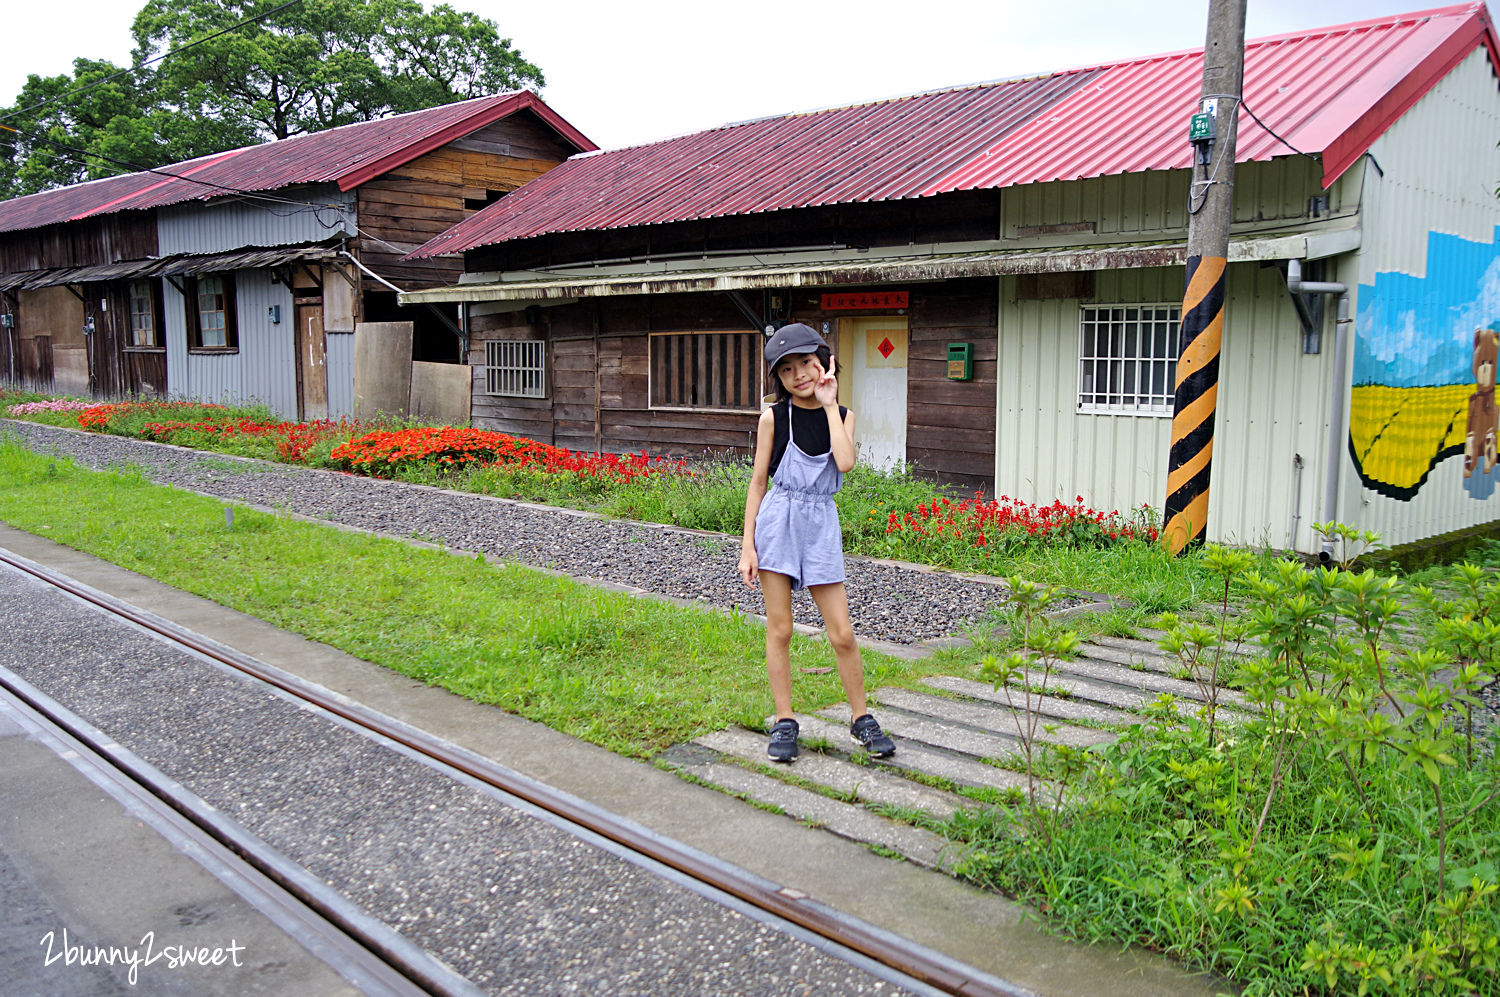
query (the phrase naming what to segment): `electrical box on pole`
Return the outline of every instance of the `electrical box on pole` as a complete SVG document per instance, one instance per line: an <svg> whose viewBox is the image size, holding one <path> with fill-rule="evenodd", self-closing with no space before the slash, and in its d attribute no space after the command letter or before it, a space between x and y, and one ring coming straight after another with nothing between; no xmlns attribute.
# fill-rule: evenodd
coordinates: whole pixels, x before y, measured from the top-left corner
<svg viewBox="0 0 1500 997"><path fill-rule="evenodd" d="M1210 0L1200 104L1189 119L1188 138L1194 150L1192 179L1188 194L1189 206L1186 282L1182 311L1162 540L1175 555L1206 537L1213 438L1225 303L1228 238L1232 218L1236 123L1242 89L1246 0Z"/></svg>

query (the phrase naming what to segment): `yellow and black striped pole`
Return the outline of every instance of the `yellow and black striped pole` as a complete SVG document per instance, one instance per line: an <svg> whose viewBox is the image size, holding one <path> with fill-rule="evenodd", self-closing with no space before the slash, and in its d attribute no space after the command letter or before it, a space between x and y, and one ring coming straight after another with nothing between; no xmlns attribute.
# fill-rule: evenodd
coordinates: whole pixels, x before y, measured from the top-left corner
<svg viewBox="0 0 1500 997"><path fill-rule="evenodd" d="M1187 262L1187 287L1183 301L1169 461L1163 537L1174 556L1191 543L1201 542L1206 526L1224 311L1226 257L1190 257Z"/></svg>
<svg viewBox="0 0 1500 997"><path fill-rule="evenodd" d="M1186 288L1183 299L1162 540L1174 555L1206 539L1214 430L1226 301L1226 278L1229 229L1233 214L1235 133L1243 75L1245 0L1210 0L1199 118L1189 132L1195 144L1193 179L1189 194Z"/></svg>

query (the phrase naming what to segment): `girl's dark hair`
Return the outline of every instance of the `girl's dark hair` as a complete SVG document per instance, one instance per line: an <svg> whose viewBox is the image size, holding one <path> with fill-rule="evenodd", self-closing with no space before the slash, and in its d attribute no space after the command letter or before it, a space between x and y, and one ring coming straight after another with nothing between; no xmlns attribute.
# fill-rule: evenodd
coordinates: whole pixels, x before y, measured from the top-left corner
<svg viewBox="0 0 1500 997"><path fill-rule="evenodd" d="M779 359L776 364L769 367L769 375L773 383L777 403L791 398L791 394L782 383L776 372L776 367L789 358L804 354L789 354ZM817 349L814 353L822 367L827 371L831 358L831 348L824 346Z"/></svg>

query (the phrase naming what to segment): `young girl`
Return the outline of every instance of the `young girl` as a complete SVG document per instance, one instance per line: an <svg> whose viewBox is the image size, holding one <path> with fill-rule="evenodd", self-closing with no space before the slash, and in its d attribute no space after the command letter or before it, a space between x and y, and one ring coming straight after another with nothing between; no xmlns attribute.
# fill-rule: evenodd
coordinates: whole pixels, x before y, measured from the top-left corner
<svg viewBox="0 0 1500 997"><path fill-rule="evenodd" d="M833 498L855 461L854 414L838 404L834 362L827 344L813 328L801 323L781 327L766 343L765 356L779 399L759 420L753 475L747 497L739 573L748 587L759 581L767 608L766 657L777 717L770 732L768 756L778 762L792 762L798 754L798 725L792 711L789 646L793 631L792 590L807 588L822 616L852 714L851 737L875 757L891 756L896 746L866 709L862 659L850 623L839 520Z"/></svg>

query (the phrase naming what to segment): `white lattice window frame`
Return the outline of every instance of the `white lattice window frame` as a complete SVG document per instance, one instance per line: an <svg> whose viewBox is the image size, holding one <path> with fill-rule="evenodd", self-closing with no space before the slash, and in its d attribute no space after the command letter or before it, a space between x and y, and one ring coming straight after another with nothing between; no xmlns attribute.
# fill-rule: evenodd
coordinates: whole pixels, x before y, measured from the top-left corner
<svg viewBox="0 0 1500 997"><path fill-rule="evenodd" d="M492 396L530 398L547 398L546 342L541 340L491 340L486 342L485 393Z"/></svg>
<svg viewBox="0 0 1500 997"><path fill-rule="evenodd" d="M1181 306L1175 302L1083 305L1079 311L1079 354L1077 392L1078 413L1168 417L1172 415Z"/></svg>

